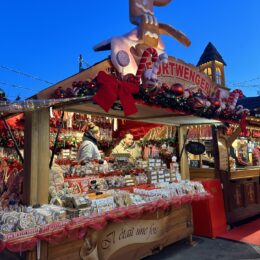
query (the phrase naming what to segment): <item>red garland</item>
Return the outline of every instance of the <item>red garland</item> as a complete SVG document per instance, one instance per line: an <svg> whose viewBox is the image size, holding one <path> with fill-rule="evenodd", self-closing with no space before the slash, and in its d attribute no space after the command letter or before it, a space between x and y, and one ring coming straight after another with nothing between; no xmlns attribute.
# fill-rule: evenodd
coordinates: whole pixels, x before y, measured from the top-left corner
<svg viewBox="0 0 260 260"><path fill-rule="evenodd" d="M79 217L63 223L58 227L56 227L56 223L48 224L49 232L44 231L44 225L38 233L32 236L20 238L15 238L5 241L0 241L0 252L6 248L14 252L21 252L31 250L36 246L37 240L42 240L52 244L57 244L62 238L67 237L75 239L83 239L89 229L101 230L110 222L119 223L126 220L124 218L133 219L137 219L146 213L152 213L160 209L165 210L170 207L174 207L177 208L184 204L206 199L210 199L212 196L207 193L202 194L197 194L193 195L189 194L181 196L174 197L170 199L162 199L138 205L134 205L127 207L118 208L102 214L89 217Z"/></svg>
<svg viewBox="0 0 260 260"><path fill-rule="evenodd" d="M98 73L97 79L97 83L100 87L93 99L96 103L100 105L107 113L116 100L119 98L123 107L125 115L126 116L133 114L137 112L137 108L136 108L134 99L132 95L139 92L139 85L135 83L131 83L124 81L118 80L112 76L102 71Z"/></svg>

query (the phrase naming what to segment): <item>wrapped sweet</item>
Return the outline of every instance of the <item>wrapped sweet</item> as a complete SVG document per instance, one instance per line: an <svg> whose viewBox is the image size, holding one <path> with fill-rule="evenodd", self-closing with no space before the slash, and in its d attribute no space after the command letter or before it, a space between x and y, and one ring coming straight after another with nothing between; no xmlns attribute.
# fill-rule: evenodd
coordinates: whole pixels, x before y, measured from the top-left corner
<svg viewBox="0 0 260 260"><path fill-rule="evenodd" d="M26 213L20 213L19 215L19 219L17 225L17 229L22 230L33 228L37 227L36 226L36 220L34 216L32 215L34 214Z"/></svg>
<svg viewBox="0 0 260 260"><path fill-rule="evenodd" d="M49 186L53 186L57 189L56 190L62 189L64 182L63 172L61 167L58 165L56 164L55 163L50 171Z"/></svg>

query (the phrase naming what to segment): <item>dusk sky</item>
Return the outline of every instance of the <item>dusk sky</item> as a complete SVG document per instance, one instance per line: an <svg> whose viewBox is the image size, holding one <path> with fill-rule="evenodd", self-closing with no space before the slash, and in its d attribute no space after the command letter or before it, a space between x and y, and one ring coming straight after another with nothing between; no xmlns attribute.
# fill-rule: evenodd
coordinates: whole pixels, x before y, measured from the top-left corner
<svg viewBox="0 0 260 260"><path fill-rule="evenodd" d="M128 0L101 1L79 0L70 1L52 0L2 0L0 6L0 48L1 52L0 59L0 87L5 91L8 98L12 101L18 94L24 99L51 85L46 82L34 79L36 77L54 84L78 72L78 57L81 53L89 66L109 56L109 52L94 52L92 48L96 44L111 37L124 34L134 28L129 19ZM241 0L234 1L222 0L217 1L201 0L173 0L170 4L164 7L155 7L155 14L159 21L167 23L184 32L192 42L190 47L185 47L172 38L168 37L163 37L167 53L170 55L196 65L204 49L209 41L213 43L227 64L225 68L226 83L231 89L240 88L246 96L255 96L260 93L260 0L251 0L247 1ZM27 77L18 72L28 74L33 77ZM17 73L9 70L14 69Z"/></svg>

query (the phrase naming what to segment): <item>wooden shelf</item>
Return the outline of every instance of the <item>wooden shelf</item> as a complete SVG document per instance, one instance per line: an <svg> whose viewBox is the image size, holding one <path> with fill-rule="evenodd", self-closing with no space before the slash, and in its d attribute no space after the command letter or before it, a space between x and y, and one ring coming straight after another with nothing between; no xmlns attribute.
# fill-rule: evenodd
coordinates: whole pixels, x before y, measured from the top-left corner
<svg viewBox="0 0 260 260"><path fill-rule="evenodd" d="M215 179L215 169L213 168L191 168L189 169L190 171L190 178L193 179L204 178L211 179Z"/></svg>
<svg viewBox="0 0 260 260"><path fill-rule="evenodd" d="M250 168L240 169L233 171L231 171L230 180L244 179L251 178L255 178L260 177L260 167L258 168Z"/></svg>

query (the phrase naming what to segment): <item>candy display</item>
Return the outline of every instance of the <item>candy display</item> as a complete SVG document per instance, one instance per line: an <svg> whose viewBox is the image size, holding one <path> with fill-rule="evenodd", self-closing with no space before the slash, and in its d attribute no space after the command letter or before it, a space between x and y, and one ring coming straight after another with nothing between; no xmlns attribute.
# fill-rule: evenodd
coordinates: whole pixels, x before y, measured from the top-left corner
<svg viewBox="0 0 260 260"><path fill-rule="evenodd" d="M146 207L150 203L156 203L162 199L165 200L166 205L172 200L178 198L180 199L185 198L192 201L197 195L196 199L208 196L200 182L183 181L170 183L168 182L158 183L154 185L150 184L143 184L147 179L143 172L135 177L140 180L137 186L129 174L120 179L125 179L125 187L134 187L130 190L118 189L109 189L109 184L106 190L103 189L98 192L83 194L74 194L68 184L64 182L64 188L58 191L54 186L50 187L50 192L52 195L51 203L56 203L58 199L62 206L52 205L37 205L33 207L28 207L15 205L0 210L0 239L5 239L7 234L16 233L22 230L33 230L36 232L40 232L42 226L71 219L72 220L76 217L96 218L94 216L122 208L136 206L141 206ZM112 177L108 177L110 181ZM107 179L103 181L107 183ZM157 203L153 205L156 207ZM119 176L115 176L117 179Z"/></svg>
<svg viewBox="0 0 260 260"><path fill-rule="evenodd" d="M43 205L42 207L36 208L20 206L14 207L9 209L5 209L0 212L0 237L4 237L4 234L7 233L14 232L22 230L37 228L41 225L52 223L56 221L66 220L66 213L64 208L51 205Z"/></svg>
<svg viewBox="0 0 260 260"><path fill-rule="evenodd" d="M0 240L7 245L12 239L28 239L32 245L38 240L47 240L56 239L56 235L61 236L71 236L78 227L85 232L90 228L99 229L109 222L118 222L123 219L140 217L145 213L154 212L159 209L164 209L176 204L181 204L204 198L208 196L200 183L180 180L179 166L174 156L169 164L162 158L158 147L155 153L149 153L147 157L138 157L134 162L129 160L129 154L121 153L107 157L102 156L101 159L78 161L71 154L73 146L68 147L69 140L63 132L62 140L66 140L58 156L54 155L54 163L50 171L49 180L49 204L26 206L21 205L21 196L16 192L22 188L20 179L23 175L17 172L17 166L11 168L9 176L3 171L2 178L2 189L8 184L15 183L8 192L4 192L0 209ZM103 135L110 136L112 130L107 128ZM1 167L6 165L4 160Z"/></svg>
<svg viewBox="0 0 260 260"><path fill-rule="evenodd" d="M60 142L64 142L59 150L59 154L54 156L54 162L51 168L49 178L49 204L26 206L21 205L22 197L20 192L22 187L21 182L23 175L17 172L17 167L12 167L10 176L6 176L3 170L2 179L2 190L9 183L15 183L9 191L4 193L0 213L0 243L6 246L14 240L24 239L33 246L36 241L54 241L58 237L82 236L90 229L100 229L110 222L120 222L125 219L138 218L147 213L151 213L174 206L192 202L194 200L205 199L208 195L199 183L180 180L179 167L176 157L171 158L173 153L169 153L170 163L163 158L161 151L165 149L164 145L158 147L152 152L149 145L143 148L142 155L131 161L128 153L111 154L107 157L102 153L101 159L85 159L78 162L72 154L76 154L75 144L70 143L73 139L63 132ZM110 128L102 134L108 136L112 135ZM147 147L151 151L145 155ZM52 139L56 136L52 134ZM6 165L3 161L2 166Z"/></svg>

